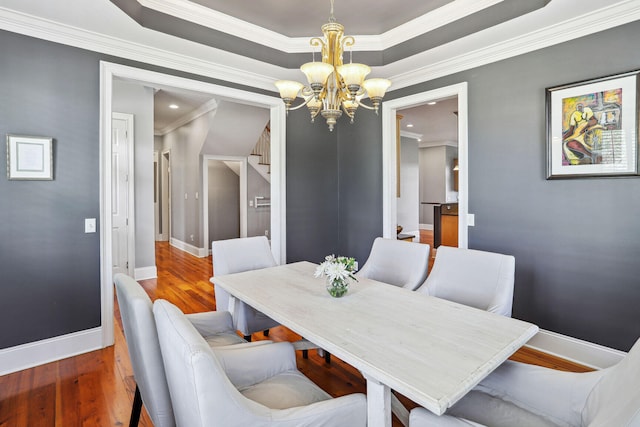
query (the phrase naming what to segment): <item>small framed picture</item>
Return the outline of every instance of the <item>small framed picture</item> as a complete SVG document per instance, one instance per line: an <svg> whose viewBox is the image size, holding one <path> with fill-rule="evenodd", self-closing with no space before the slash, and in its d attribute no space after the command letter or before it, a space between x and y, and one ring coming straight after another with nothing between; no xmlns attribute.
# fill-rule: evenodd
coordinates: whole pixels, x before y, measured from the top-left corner
<svg viewBox="0 0 640 427"><path fill-rule="evenodd" d="M7 137L7 171L8 179L13 180L53 180L53 155L52 150L53 138L18 135L9 135Z"/></svg>
<svg viewBox="0 0 640 427"><path fill-rule="evenodd" d="M636 71L547 89L546 97L547 119L547 179L563 178L627 176L638 175L638 78L640 71Z"/></svg>

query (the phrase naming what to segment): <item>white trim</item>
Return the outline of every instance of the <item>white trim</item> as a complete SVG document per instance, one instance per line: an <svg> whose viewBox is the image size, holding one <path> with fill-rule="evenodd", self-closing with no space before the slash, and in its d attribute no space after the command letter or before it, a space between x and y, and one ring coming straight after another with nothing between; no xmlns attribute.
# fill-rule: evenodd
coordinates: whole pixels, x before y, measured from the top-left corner
<svg viewBox="0 0 640 427"><path fill-rule="evenodd" d="M163 136L196 119L218 108L218 103L214 98L189 113L183 116L154 133L155 136Z"/></svg>
<svg viewBox="0 0 640 427"><path fill-rule="evenodd" d="M171 237L169 242L171 246L188 253L194 256L199 258L203 258L209 255L209 252L207 248L201 248L182 241L178 239Z"/></svg>
<svg viewBox="0 0 640 427"><path fill-rule="evenodd" d="M432 230L434 229L434 225L432 224L419 224L419 229L422 230Z"/></svg>
<svg viewBox="0 0 640 427"><path fill-rule="evenodd" d="M286 199L285 195L286 183L285 157L286 153L285 128L285 110L283 102L278 98L232 88L112 63L100 61L100 210L101 236L101 290L103 347L114 343L113 324L113 297L112 261L111 214L112 210L111 191L111 121L113 86L113 79L119 78L137 81L149 86L162 85L206 93L249 105L270 109L271 120L272 178L271 186L272 212L271 216L272 248L275 258L281 262L286 259ZM200 248L190 247L195 249L196 256L208 256L208 248Z"/></svg>
<svg viewBox="0 0 640 427"><path fill-rule="evenodd" d="M240 163L239 188L240 206L239 204L240 222L240 237L247 237L248 216L247 211L247 196L248 192L247 173L248 161L246 157L236 156L208 155L202 155L202 195L203 241L208 251L210 248L209 236L208 205L209 205L208 164L208 160L231 161Z"/></svg>
<svg viewBox="0 0 640 427"><path fill-rule="evenodd" d="M467 82L457 84L384 102L382 108L383 141L382 145L383 171L383 237L392 238L396 235L397 213L396 180L396 111L402 109L422 105L430 101L456 96L458 100L458 147L459 179L458 205L459 209L458 234L458 245L462 248L468 248L468 228L467 224L468 204L468 135L467 112L468 108L467 95Z"/></svg>
<svg viewBox="0 0 640 427"><path fill-rule="evenodd" d="M304 53L310 51L309 37L289 37L282 34L239 19L187 0L137 0L142 6L240 38L288 53ZM351 50L358 51L378 51L386 49L451 23L501 2L502 0L456 0L379 35L355 35L356 43ZM317 28L321 27L325 22L320 16Z"/></svg>
<svg viewBox="0 0 640 427"><path fill-rule="evenodd" d="M157 278L157 268L154 264L154 266L149 266L145 267L135 268L134 275L135 280L142 280L153 279Z"/></svg>
<svg viewBox="0 0 640 427"><path fill-rule="evenodd" d="M103 333L99 327L73 333L25 344L0 350L0 376L41 365L74 356L96 350L102 348L102 339Z"/></svg>
<svg viewBox="0 0 640 427"><path fill-rule="evenodd" d="M400 136L406 138L414 139L420 142L422 137L423 137L423 134L401 130L400 132Z"/></svg>
<svg viewBox="0 0 640 427"><path fill-rule="evenodd" d="M299 72L209 47L207 53L214 52L209 61L202 56L195 54L194 43L186 42L182 51L172 51L164 49L163 36L151 46L91 31L5 8L0 8L0 29L14 32L50 41L145 63L200 75L275 92L273 82L279 79L295 79ZM465 48L474 35L384 66L374 67L374 74L390 78L394 82L389 92L448 75L519 55L635 21L640 19L640 5L637 0L627 0L610 5L542 27L523 35L500 39L499 43L485 37L482 43L470 44L471 48ZM358 37L358 49L376 50L367 44L367 38L380 36ZM553 2L538 12L545 12ZM310 50L306 39L306 53ZM473 46L483 46L474 50ZM244 36L253 33L249 30ZM489 30L499 31L495 27Z"/></svg>
<svg viewBox="0 0 640 427"><path fill-rule="evenodd" d="M596 369L603 369L614 365L623 359L627 353L607 347L578 339L546 330L540 329L538 333L530 339L526 346L571 361Z"/></svg>
<svg viewBox="0 0 640 427"><path fill-rule="evenodd" d="M185 53L191 50L185 48L184 52L167 50L161 47L163 43L159 42L152 46L91 31L0 7L0 29L92 51L176 70L187 72L248 86L276 92L273 82L288 74L286 69L207 46L208 50L215 53L216 62ZM243 69L235 65L227 65L222 62L252 64Z"/></svg>
<svg viewBox="0 0 640 427"><path fill-rule="evenodd" d="M426 51L393 63L379 69L394 83L390 90L395 90L499 61L551 46L638 20L640 19L640 4L635 0L630 0L613 5L605 7L580 16L545 27L520 36L511 38L451 57L447 56L441 61L431 62L434 55L432 51ZM394 74L389 72L392 68L396 70L407 70Z"/></svg>

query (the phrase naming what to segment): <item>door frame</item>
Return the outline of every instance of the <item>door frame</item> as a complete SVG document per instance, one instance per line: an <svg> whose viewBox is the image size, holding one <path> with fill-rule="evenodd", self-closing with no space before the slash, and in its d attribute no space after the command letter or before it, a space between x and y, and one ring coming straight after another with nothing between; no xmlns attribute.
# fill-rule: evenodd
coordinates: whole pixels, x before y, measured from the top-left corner
<svg viewBox="0 0 640 427"><path fill-rule="evenodd" d="M135 160L134 156L135 138L134 115L130 113L113 112L111 117L126 121L127 133L127 182L127 273L132 276L135 269Z"/></svg>
<svg viewBox="0 0 640 427"><path fill-rule="evenodd" d="M209 206L208 163L211 160L240 162L239 191L240 189L240 237L247 237L248 216L247 213L247 196L248 192L247 173L248 161L246 157L238 156L203 155L202 169L203 173L202 192L203 231L203 240L209 247L210 243L209 241L208 204Z"/></svg>
<svg viewBox="0 0 640 427"><path fill-rule="evenodd" d="M163 192L166 188L166 197L162 197L162 203L160 207L162 214L162 222L166 221L166 229L163 225L163 232L161 236L163 240L169 242L171 238L171 223L172 207L171 174L171 149L165 149L160 152L160 159L161 169L160 174Z"/></svg>
<svg viewBox="0 0 640 427"><path fill-rule="evenodd" d="M149 85L164 85L206 93L222 98L270 110L271 136L271 172L272 204L271 227L272 233L271 248L277 262L282 264L286 262L286 117L284 105L279 97L266 95L215 84L104 61L100 61L100 242L101 321L102 343L103 348L114 344L114 302L112 264L111 209L112 209L111 134L113 103L113 83L115 79L130 80Z"/></svg>
<svg viewBox="0 0 640 427"><path fill-rule="evenodd" d="M462 248L468 248L468 229L469 223L468 200L468 88L467 81L457 84L383 102L382 107L382 117L383 139L382 145L383 181L383 238L396 238L397 210L396 190L397 180L396 117L397 111L422 105L435 100L457 96L458 102L458 154L459 176L458 206L459 212L458 231L459 237L458 246Z"/></svg>

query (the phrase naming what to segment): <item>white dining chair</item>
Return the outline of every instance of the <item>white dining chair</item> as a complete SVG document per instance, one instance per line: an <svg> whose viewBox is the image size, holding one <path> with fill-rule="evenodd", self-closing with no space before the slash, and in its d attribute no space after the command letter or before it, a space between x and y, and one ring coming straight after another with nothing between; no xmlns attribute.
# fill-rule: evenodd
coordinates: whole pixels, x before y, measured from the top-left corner
<svg viewBox="0 0 640 427"><path fill-rule="evenodd" d="M255 236L257 237L240 238L216 241L212 241L212 253L213 275L223 275L277 266L277 262L273 257L269 243L265 236ZM280 326L277 322L255 309L241 301L237 301L233 316L235 327L243 334L246 340L250 341L253 333L263 331L265 336L268 336L268 330L273 327ZM217 310L226 311L228 307L229 296L228 292L214 284L214 291Z"/></svg>
<svg viewBox="0 0 640 427"><path fill-rule="evenodd" d="M312 426L323 427L365 427L367 423L366 397L362 394L354 394L333 398L297 370L293 346L288 341L239 350L229 347L223 350L212 350L178 308L164 300L156 300L153 308L169 388L178 427L208 427L212 426L239 427L265 427L269 426L288 427Z"/></svg>
<svg viewBox="0 0 640 427"><path fill-rule="evenodd" d="M539 427L640 427L640 343L639 339L622 361L611 367L598 371L583 373L566 372L507 360L473 390L447 411L445 415L437 416L423 408L413 409L410 414L410 427L445 426L476 426L499 427L506 426Z"/></svg>
<svg viewBox="0 0 640 427"><path fill-rule="evenodd" d="M367 261L356 274L356 277L364 277L410 290L414 290L424 283L427 277L430 248L428 244L416 243L378 237L374 241Z"/></svg>
<svg viewBox="0 0 640 427"><path fill-rule="evenodd" d="M115 274L114 281L118 303L130 359L136 384L136 389L130 419L130 427L137 427L143 403L155 427L175 427L174 416L162 360L151 300L145 290L132 278L124 274ZM246 343L234 330L229 312L215 312L188 314L186 318L210 346L225 346ZM270 343L270 341L260 341L260 343Z"/></svg>
<svg viewBox="0 0 640 427"><path fill-rule="evenodd" d="M433 267L425 282L417 291L433 296L510 317L512 312L513 295L515 272L515 258L509 255L477 250L440 246L437 250Z"/></svg>

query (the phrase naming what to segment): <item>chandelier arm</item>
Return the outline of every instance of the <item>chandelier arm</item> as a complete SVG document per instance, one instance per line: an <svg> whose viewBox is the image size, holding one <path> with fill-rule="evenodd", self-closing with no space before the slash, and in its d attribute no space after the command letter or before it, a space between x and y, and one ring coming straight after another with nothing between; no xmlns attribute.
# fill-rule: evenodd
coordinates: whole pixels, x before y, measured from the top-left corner
<svg viewBox="0 0 640 427"><path fill-rule="evenodd" d="M299 105L294 107L290 107L289 110L290 111L296 110L301 108L307 105L314 97L313 95L303 99L305 100Z"/></svg>
<svg viewBox="0 0 640 427"><path fill-rule="evenodd" d="M346 47L352 47L355 43L355 38L352 36L346 36L342 38L341 42L343 53Z"/></svg>
<svg viewBox="0 0 640 427"><path fill-rule="evenodd" d="M367 105L365 104L361 101L357 99L356 98L356 103L360 106L366 109L370 110L374 110L376 109L372 106Z"/></svg>
<svg viewBox="0 0 640 427"><path fill-rule="evenodd" d="M318 37L314 37L310 39L310 45L313 47L319 47L322 49L321 50L326 48L326 44L325 44L324 40Z"/></svg>
<svg viewBox="0 0 640 427"><path fill-rule="evenodd" d="M346 115L350 118L353 119L355 116L355 111L349 112L346 107L342 103L341 108Z"/></svg>

